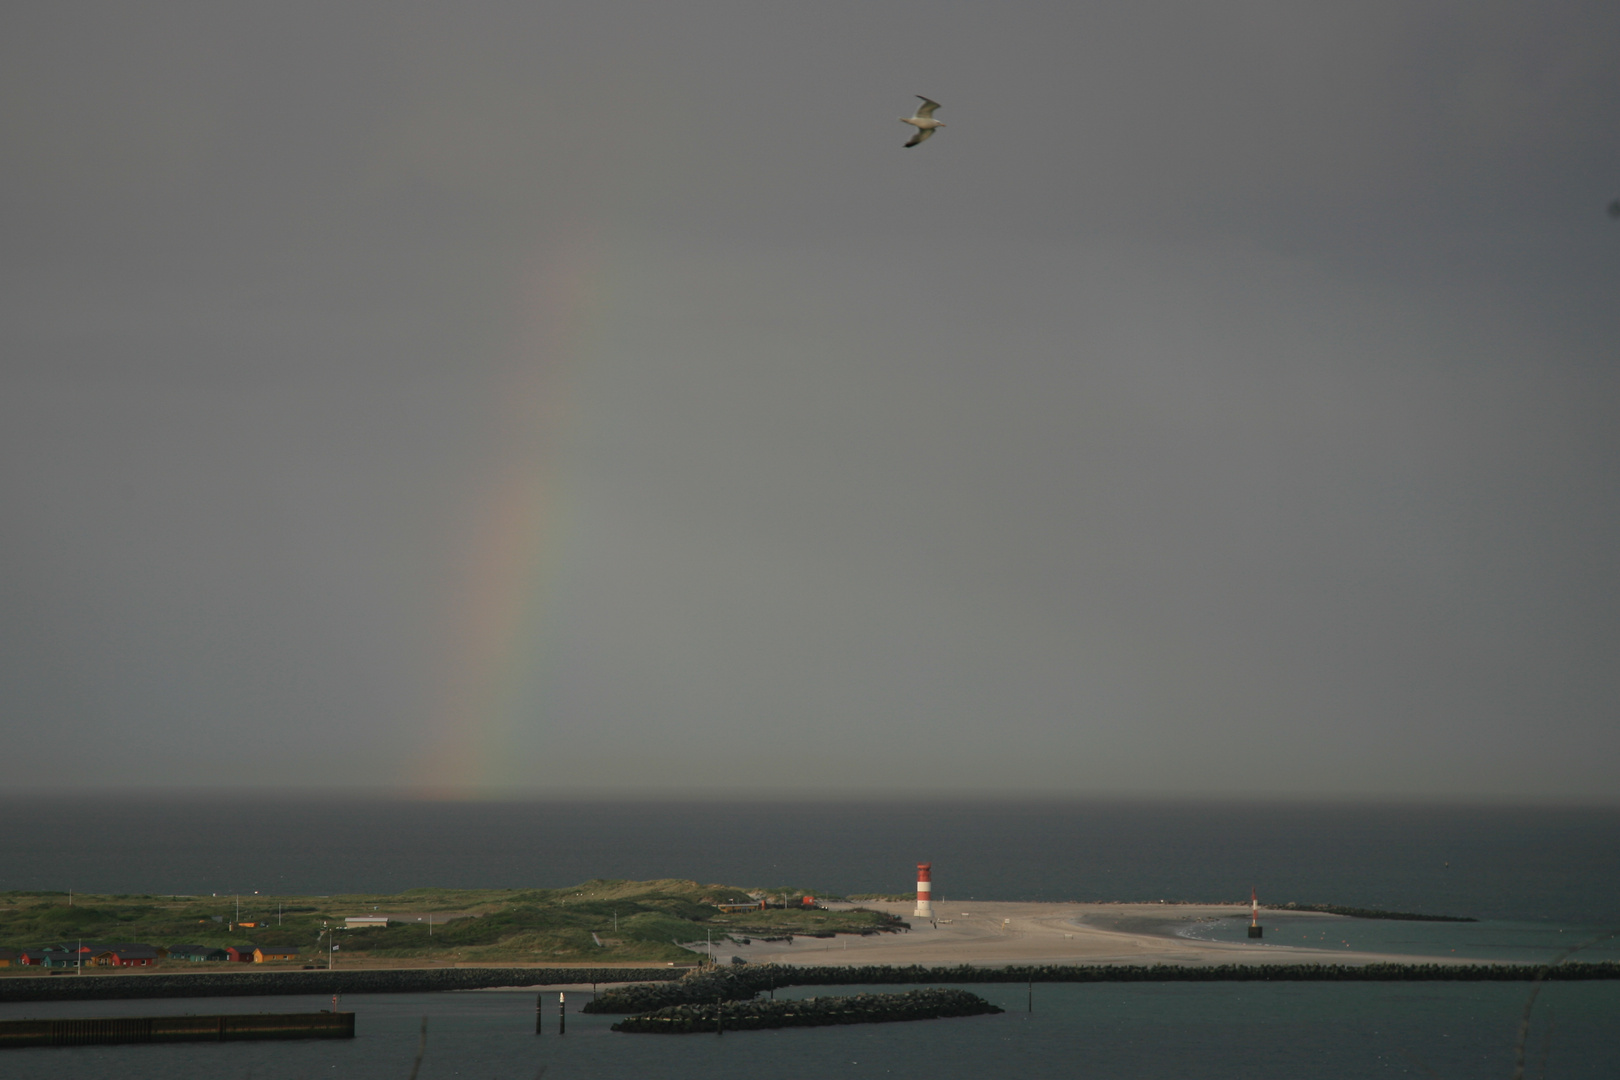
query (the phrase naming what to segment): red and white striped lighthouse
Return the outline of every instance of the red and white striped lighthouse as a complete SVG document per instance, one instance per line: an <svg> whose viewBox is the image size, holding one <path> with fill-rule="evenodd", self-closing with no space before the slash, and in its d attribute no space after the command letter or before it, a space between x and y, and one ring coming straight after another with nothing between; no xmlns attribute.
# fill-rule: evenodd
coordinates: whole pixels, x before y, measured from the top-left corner
<svg viewBox="0 0 1620 1080"><path fill-rule="evenodd" d="M931 897L932 888L931 883L931 863L917 864L918 877L917 882L917 901L914 917L923 918L932 918Z"/></svg>

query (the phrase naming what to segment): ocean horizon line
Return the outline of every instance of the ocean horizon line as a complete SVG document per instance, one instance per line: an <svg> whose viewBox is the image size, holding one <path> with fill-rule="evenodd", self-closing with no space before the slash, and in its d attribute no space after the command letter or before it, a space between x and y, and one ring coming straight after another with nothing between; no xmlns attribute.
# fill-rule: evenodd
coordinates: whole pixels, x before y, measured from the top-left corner
<svg viewBox="0 0 1620 1080"><path fill-rule="evenodd" d="M56 803L117 802L223 802L246 803L318 802L367 804L578 805L604 804L705 805L732 803L767 805L975 806L1099 806L1348 807L1468 810L1568 810L1620 812L1620 797L1461 793L1262 793L1020 790L988 788L943 793L920 789L722 786L651 788L646 787L429 789L389 785L162 785L101 785L81 787L9 784L0 789L0 802Z"/></svg>

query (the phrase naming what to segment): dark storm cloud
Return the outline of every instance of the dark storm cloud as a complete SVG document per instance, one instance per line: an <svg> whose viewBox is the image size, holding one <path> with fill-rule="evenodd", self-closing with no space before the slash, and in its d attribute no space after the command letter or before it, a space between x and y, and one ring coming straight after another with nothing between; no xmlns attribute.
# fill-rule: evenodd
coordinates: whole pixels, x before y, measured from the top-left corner
<svg viewBox="0 0 1620 1080"><path fill-rule="evenodd" d="M531 470L555 478L541 632L514 643L495 783L689 783L715 773L760 784L1133 790L1608 796L1616 698L1615 308L1620 250L1603 210L1620 175L1619 13L1583 4L652 5L288 6L13 4L0 39L6 395L0 404L5 710L12 751L40 761L93 746L123 755L143 782L192 783L186 756L266 761L262 782L393 782L442 739L477 522L494 478ZM576 337L548 336L565 309L535 308L535 281L593 264ZM948 127L923 147L900 152L914 93L939 99ZM509 387L532 375L557 408L514 412Z"/></svg>

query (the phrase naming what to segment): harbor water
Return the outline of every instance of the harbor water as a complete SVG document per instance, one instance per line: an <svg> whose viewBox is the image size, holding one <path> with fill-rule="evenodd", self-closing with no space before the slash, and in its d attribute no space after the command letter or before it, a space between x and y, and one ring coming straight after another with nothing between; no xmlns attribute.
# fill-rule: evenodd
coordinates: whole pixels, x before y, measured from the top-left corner
<svg viewBox="0 0 1620 1080"><path fill-rule="evenodd" d="M396 891L417 886L562 887L591 877L676 878L843 893L906 891L917 861L931 860L940 899L1168 901L1244 901L1255 887L1263 898L1474 917L1476 924L1325 920L1265 911L1266 943L1543 962L1620 924L1620 813L1616 810L1164 803L1002 803L878 804L432 803L292 800L11 800L0 835L0 890L279 895ZM357 1012L357 1038L350 1042L41 1048L8 1052L0 1076L170 1080L174 1077L408 1077L428 1019L419 1077L523 1078L772 1076L1021 1077L1510 1077L1531 986L1525 983L1038 984L1035 988L1005 984L965 986L1007 1009L1002 1015L912 1023L678 1037L611 1034L611 1018L570 1012L566 1037L556 1035L553 992L545 1034L535 1036L533 991L345 996L340 1007ZM1524 1050L1527 1077L1614 1077L1620 1069L1620 984L1547 982L1536 994ZM0 1017L290 1011L331 1006L312 998L0 1004ZM1184 924L1186 935L1238 941L1244 919ZM1587 946L1576 959L1615 959L1612 942ZM844 992L821 986L791 992L803 997Z"/></svg>

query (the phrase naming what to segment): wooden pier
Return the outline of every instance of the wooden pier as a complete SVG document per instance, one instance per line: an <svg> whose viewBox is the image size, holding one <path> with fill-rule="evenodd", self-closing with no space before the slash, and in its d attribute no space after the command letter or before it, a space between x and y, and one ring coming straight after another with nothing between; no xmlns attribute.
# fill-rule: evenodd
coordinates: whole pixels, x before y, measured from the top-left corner
<svg viewBox="0 0 1620 1080"><path fill-rule="evenodd" d="M172 1042L196 1042L355 1037L355 1013L322 1011L314 1013L280 1013L48 1019L0 1021L0 1048Z"/></svg>

